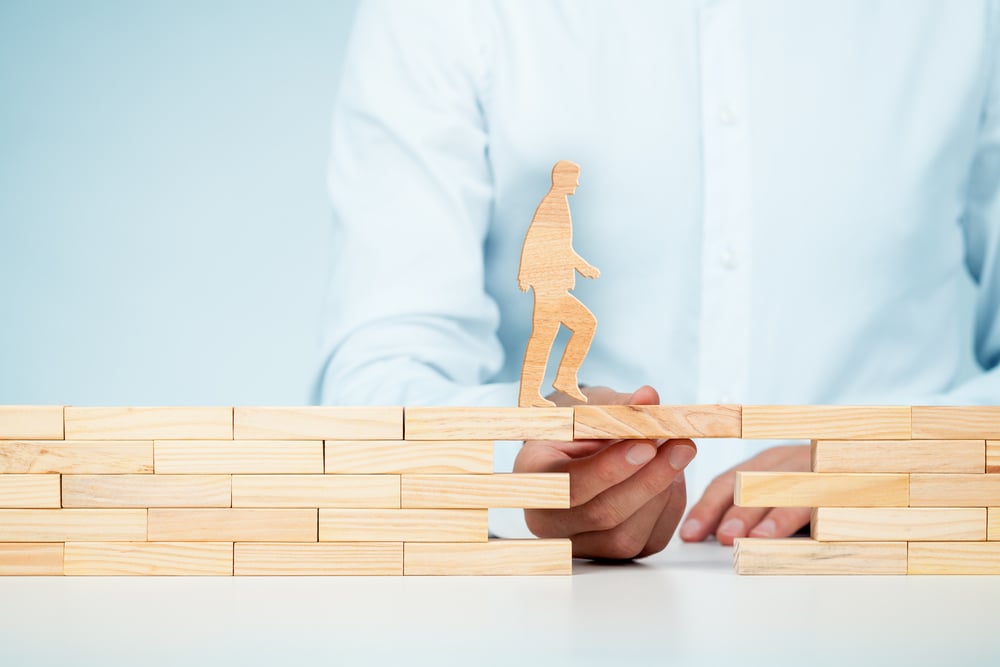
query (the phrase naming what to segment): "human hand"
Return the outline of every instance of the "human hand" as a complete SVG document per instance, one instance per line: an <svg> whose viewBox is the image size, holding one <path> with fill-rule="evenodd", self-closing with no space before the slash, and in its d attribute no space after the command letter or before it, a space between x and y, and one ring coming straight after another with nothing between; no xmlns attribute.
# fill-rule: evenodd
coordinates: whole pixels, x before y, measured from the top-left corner
<svg viewBox="0 0 1000 667"><path fill-rule="evenodd" d="M745 470L806 472L810 470L811 462L810 447L806 445L792 445L766 449L750 459L718 476L710 483L702 497L692 508L681 530L681 538L687 542L701 542L714 532L720 544L732 545L735 538L746 537L788 537L809 522L811 514L810 508L764 508L738 507L733 504L736 472Z"/></svg>
<svg viewBox="0 0 1000 667"><path fill-rule="evenodd" d="M529 529L539 537L572 539L574 557L623 560L648 556L664 549L676 529L685 509L686 493L683 470L696 454L695 444L689 440L668 440L629 439L625 440L526 441L515 462L514 472L568 472L570 476L570 509L526 510L525 516ZM655 390L646 385L632 394L617 393L607 388L583 388L590 405L654 405L660 402ZM564 405L570 405L567 398L558 395L551 397Z"/></svg>

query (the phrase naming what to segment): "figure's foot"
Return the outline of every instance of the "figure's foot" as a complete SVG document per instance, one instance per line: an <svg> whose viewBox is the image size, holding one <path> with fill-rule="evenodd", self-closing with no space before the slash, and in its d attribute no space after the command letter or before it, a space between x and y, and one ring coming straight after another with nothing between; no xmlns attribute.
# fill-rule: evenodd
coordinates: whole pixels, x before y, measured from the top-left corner
<svg viewBox="0 0 1000 667"><path fill-rule="evenodd" d="M545 398L539 394L533 395L530 394L526 397L522 395L519 399L519 407L554 407L555 403Z"/></svg>
<svg viewBox="0 0 1000 667"><path fill-rule="evenodd" d="M557 377L553 385L555 389L571 397L584 403L588 402L587 398L581 391L578 385L578 381L575 375L571 378Z"/></svg>

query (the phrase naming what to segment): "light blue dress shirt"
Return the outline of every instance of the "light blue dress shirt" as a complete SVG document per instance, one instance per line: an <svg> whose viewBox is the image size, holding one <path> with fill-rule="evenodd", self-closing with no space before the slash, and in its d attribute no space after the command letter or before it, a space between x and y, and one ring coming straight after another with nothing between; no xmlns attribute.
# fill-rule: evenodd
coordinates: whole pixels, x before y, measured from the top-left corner
<svg viewBox="0 0 1000 667"><path fill-rule="evenodd" d="M329 183L335 216L334 267L325 324L323 403L515 405L519 371L531 319L532 296L519 293L516 278L522 239L557 159L581 164L580 188L571 200L576 251L603 272L597 281L579 281L575 293L598 317L596 337L579 379L624 390L651 383L666 403L1000 403L1000 4L989 2L840 1L457 2L369 2L359 12L334 117ZM751 445L704 445L692 469L702 482L748 455Z"/></svg>

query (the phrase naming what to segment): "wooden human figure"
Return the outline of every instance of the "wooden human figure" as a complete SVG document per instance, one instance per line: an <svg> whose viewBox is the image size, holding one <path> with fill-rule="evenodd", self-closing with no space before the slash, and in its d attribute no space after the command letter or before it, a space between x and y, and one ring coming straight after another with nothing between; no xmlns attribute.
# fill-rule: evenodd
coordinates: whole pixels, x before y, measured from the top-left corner
<svg viewBox="0 0 1000 667"><path fill-rule="evenodd" d="M576 253L572 246L572 230L568 196L574 194L578 185L580 167L572 162L563 160L556 163L552 171L552 186L537 208L525 237L517 280L521 291L534 290L534 306L531 335L527 345L522 369L519 402L519 407L548 406L554 405L541 394L541 387L551 349L561 324L571 330L572 334L562 357L553 388L583 402L588 401L578 386L578 371L590 347L596 329L596 317L570 292L575 286L576 272L587 278L597 278L600 272Z"/></svg>

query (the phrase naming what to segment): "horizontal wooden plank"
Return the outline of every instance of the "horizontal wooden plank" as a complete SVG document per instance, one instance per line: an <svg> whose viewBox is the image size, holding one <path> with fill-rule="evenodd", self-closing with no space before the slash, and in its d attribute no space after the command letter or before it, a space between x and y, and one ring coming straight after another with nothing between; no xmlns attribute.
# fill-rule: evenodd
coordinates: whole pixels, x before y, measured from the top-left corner
<svg viewBox="0 0 1000 667"><path fill-rule="evenodd" d="M60 508L60 476L56 474L6 474L0 476L0 508Z"/></svg>
<svg viewBox="0 0 1000 667"><path fill-rule="evenodd" d="M1000 542L911 542L909 546L908 565L908 573L915 575L946 575L950 574L973 575L1000 575Z"/></svg>
<svg viewBox="0 0 1000 667"><path fill-rule="evenodd" d="M813 538L820 541L980 541L986 540L987 528L987 513L985 508L869 508L835 508L825 507L813 510L811 527Z"/></svg>
<svg viewBox="0 0 1000 667"><path fill-rule="evenodd" d="M0 440L0 474L36 473L91 474L148 474L153 472L153 441L122 441Z"/></svg>
<svg viewBox="0 0 1000 667"><path fill-rule="evenodd" d="M64 545L60 543L46 543L0 543L0 576L24 576L28 575L51 576L63 575L63 553Z"/></svg>
<svg viewBox="0 0 1000 667"><path fill-rule="evenodd" d="M151 509L149 513L148 541L219 541L232 542L245 541L308 542L317 540L317 509L246 509L242 508L224 509L199 508L193 509Z"/></svg>
<svg viewBox="0 0 1000 667"><path fill-rule="evenodd" d="M56 542L79 541L139 541L147 539L147 509L0 509L0 542Z"/></svg>
<svg viewBox="0 0 1000 667"><path fill-rule="evenodd" d="M369 576L403 575L403 544L398 542L328 542L324 543L237 543L235 549L235 575L246 575Z"/></svg>
<svg viewBox="0 0 1000 667"><path fill-rule="evenodd" d="M909 476L905 474L800 473L790 472L758 472L742 471L737 473L735 492L735 505L750 507L907 507L909 498Z"/></svg>
<svg viewBox="0 0 1000 667"><path fill-rule="evenodd" d="M907 573L907 542L897 542L821 542L807 538L772 539L768 538L741 538L735 540L734 565L737 573L743 575L902 575Z"/></svg>
<svg viewBox="0 0 1000 667"><path fill-rule="evenodd" d="M741 405L654 405L634 406L630 405L600 406L581 405L574 408L574 436L578 439L673 438L741 438Z"/></svg>
<svg viewBox="0 0 1000 667"><path fill-rule="evenodd" d="M1000 406L913 406L912 411L913 419L912 434L913 439L1000 439Z"/></svg>
<svg viewBox="0 0 1000 667"><path fill-rule="evenodd" d="M454 474L430 474L402 475L401 480L401 507L406 508L568 508L570 504L569 473L508 473L492 475Z"/></svg>
<svg viewBox="0 0 1000 667"><path fill-rule="evenodd" d="M65 546L65 574L74 576L89 575L137 575L148 576L171 575L205 575L228 576L233 574L233 544L229 542L68 542Z"/></svg>
<svg viewBox="0 0 1000 667"><path fill-rule="evenodd" d="M981 474L976 475L948 474L913 474L910 478L910 505L914 507L977 507L1000 506L1000 476Z"/></svg>
<svg viewBox="0 0 1000 667"><path fill-rule="evenodd" d="M401 440L403 436L403 407L381 407L355 406L343 407L321 406L291 407L236 407L234 411L234 431L236 439L255 439L320 440L329 439L358 440Z"/></svg>
<svg viewBox="0 0 1000 667"><path fill-rule="evenodd" d="M323 441L166 441L156 440L154 444L154 468L157 474L306 474L323 472Z"/></svg>
<svg viewBox="0 0 1000 667"><path fill-rule="evenodd" d="M231 507L230 477L226 475L64 475L62 482L62 504L68 508L131 508L168 507Z"/></svg>
<svg viewBox="0 0 1000 667"><path fill-rule="evenodd" d="M742 407L742 438L747 439L837 439L891 440L911 438L910 408L906 406L746 406Z"/></svg>
<svg viewBox="0 0 1000 667"><path fill-rule="evenodd" d="M569 441L573 440L574 421L572 408L441 407L406 407L405 412L405 439L410 440L518 440L535 439Z"/></svg>
<svg viewBox="0 0 1000 667"><path fill-rule="evenodd" d="M67 407L65 409L65 439L70 440L114 440L197 439L233 439L233 409L229 407Z"/></svg>
<svg viewBox="0 0 1000 667"><path fill-rule="evenodd" d="M0 439L25 439L58 440L64 438L63 411L63 406L0 406Z"/></svg>
<svg viewBox="0 0 1000 667"><path fill-rule="evenodd" d="M812 443L812 471L817 472L934 473L983 473L985 468L985 440L894 440L876 441L819 440Z"/></svg>
<svg viewBox="0 0 1000 667"><path fill-rule="evenodd" d="M325 473L371 474L392 473L492 473L494 441L340 441L329 440L325 442Z"/></svg>
<svg viewBox="0 0 1000 667"><path fill-rule="evenodd" d="M450 509L319 509L319 538L321 542L331 541L342 542L460 542L485 542L488 537L488 510Z"/></svg>
<svg viewBox="0 0 1000 667"><path fill-rule="evenodd" d="M991 474L1000 473L1000 440L991 440L986 442L986 472Z"/></svg>
<svg viewBox="0 0 1000 667"><path fill-rule="evenodd" d="M506 575L522 576L531 575L572 575L572 542L568 539L504 539L478 543L408 543L404 545L404 574L409 576L418 575L471 575L475 576Z"/></svg>
<svg viewBox="0 0 1000 667"><path fill-rule="evenodd" d="M235 475L232 480L232 506L236 507L379 508L400 508L400 479L398 475L318 475Z"/></svg>

